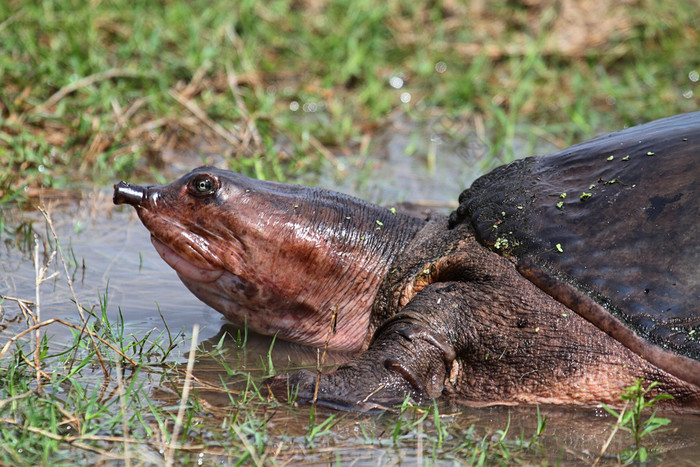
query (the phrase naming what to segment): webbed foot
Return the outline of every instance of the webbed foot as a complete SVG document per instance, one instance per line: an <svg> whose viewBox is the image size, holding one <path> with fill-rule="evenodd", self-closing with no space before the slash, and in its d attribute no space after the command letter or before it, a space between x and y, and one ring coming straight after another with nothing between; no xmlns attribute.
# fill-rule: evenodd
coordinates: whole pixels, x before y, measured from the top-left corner
<svg viewBox="0 0 700 467"><path fill-rule="evenodd" d="M350 362L339 367L332 372L319 374L308 370L302 370L289 375L278 375L263 382L264 387L278 399L307 403L315 402L322 405L345 410L367 411L384 410L400 404L408 397L412 403L419 404L442 394L445 376L454 357L454 351L444 339L417 323L394 320L381 328L368 350Z"/></svg>

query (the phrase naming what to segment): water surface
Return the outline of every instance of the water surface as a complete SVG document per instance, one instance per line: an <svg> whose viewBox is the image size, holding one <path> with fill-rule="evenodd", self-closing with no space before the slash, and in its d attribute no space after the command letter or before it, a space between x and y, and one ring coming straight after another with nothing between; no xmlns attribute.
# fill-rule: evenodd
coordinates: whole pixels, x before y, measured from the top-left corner
<svg viewBox="0 0 700 467"><path fill-rule="evenodd" d="M243 350L232 337L240 333L216 312L193 297L150 245L149 235L129 206L113 207L111 186L97 192L85 193L78 200L46 201L65 255L77 299L83 307L100 309L101 301L107 301L107 313L114 321L121 313L128 333L142 335L150 330L164 331L163 315L171 331L189 334L194 323L200 324L200 342L207 348L220 347L227 367L252 374L258 382L270 371L270 360L277 371L316 363L317 350L283 342L274 342L269 337L250 335ZM405 201L427 205L447 213L457 194L485 169L480 159L485 150L475 139L467 152L439 140L439 135L425 135L414 144L412 134L399 128L387 134L384 156L371 159L369 173L356 173L343 177L324 175L315 182L386 204ZM422 462L434 455L434 445L418 431L411 431L398 442L386 442L396 425L397 413L376 416L346 414L317 448L289 455L292 462L339 462L351 465L367 465ZM609 435L614 420L601 409L541 408L548 421L537 451L528 454L537 464L545 459L552 463L590 465L596 458ZM498 430L508 429L509 439L533 435L538 420L535 407L505 407L473 408L445 403L440 410L452 433L469 433L473 424L481 437L499 437ZM35 271L32 253L35 243L5 235L0 250L0 294L35 301ZM697 465L700 458L700 416L674 416L670 429L655 435L652 444L661 453L657 461L663 465ZM59 318L79 323L77 311L60 262L56 259L49 266L49 273L58 272L56 277L40 285L41 319ZM294 436L303 437L310 416L307 407L275 415L269 418L269 432L294 445ZM230 389L245 390L245 377L227 374L220 360L202 355L194 372L199 380L220 388L223 380ZM33 220L42 263L52 249L52 237L38 212L5 212L6 224L15 226L23 220ZM2 320L7 327L0 334L0 344L26 327L16 304L6 299L2 304ZM202 388L196 394L212 408L225 408L231 403L225 391ZM57 325L45 329L55 345L70 344L73 336L67 328ZM166 391L153 382L152 397L166 404L177 404L177 391ZM608 449L608 453L617 453L630 445L629 435L620 431ZM437 457L446 463L462 460L465 452L444 450ZM348 356L330 353L326 363L342 362ZM172 354L171 359L183 361L187 349L182 348ZM377 438L368 440L368 426ZM416 148L408 155L405 148L412 145ZM613 458L605 457L602 464L614 462ZM450 442L458 445L454 434Z"/></svg>

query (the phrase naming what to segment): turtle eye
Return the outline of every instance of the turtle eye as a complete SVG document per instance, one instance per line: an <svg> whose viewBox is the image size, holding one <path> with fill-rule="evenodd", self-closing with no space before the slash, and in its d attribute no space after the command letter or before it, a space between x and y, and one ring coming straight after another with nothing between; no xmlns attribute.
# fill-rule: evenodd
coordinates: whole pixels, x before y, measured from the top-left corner
<svg viewBox="0 0 700 467"><path fill-rule="evenodd" d="M188 186L189 192L193 195L197 197L203 197L208 196L214 193L218 187L218 182L215 178L210 175L206 174L202 174L195 177L190 181Z"/></svg>

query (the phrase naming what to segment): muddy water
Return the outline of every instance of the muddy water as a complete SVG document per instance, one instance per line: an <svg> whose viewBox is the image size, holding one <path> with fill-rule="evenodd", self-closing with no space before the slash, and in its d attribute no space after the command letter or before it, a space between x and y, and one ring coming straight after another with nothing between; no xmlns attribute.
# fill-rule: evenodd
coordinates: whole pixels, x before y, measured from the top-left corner
<svg viewBox="0 0 700 467"><path fill-rule="evenodd" d="M48 203L62 248L69 262L69 271L78 301L83 307L100 309L100 301L107 298L107 312L114 321L121 311L128 332L139 335L154 329L163 330L162 312L171 331L189 333L194 322L201 325L200 340L204 346L213 347L219 343L224 332L235 337L239 331L226 323L219 314L194 298L179 281L176 275L158 256L149 241L149 236L130 207L113 207L111 201L111 189L106 187L101 192L83 195L79 201ZM443 140L438 132L426 132L417 143L411 133L399 128L387 134L383 156L362 161L343 160L347 166L343 176L324 175L315 182L385 204L406 201L447 212L457 193L491 165L480 162L486 150L479 142L478 135L457 145ZM337 424L328 448L299 454L292 462L340 462L366 465L422 462L430 457L431 446L421 444L420 432L411 435L413 441L396 444L369 443L363 430L369 425L375 434L391 433L396 423L396 414L373 417L349 414ZM566 464L591 465L608 437L614 420L603 411L544 407L541 412L547 417L547 426L540 440L542 450L533 457ZM533 435L537 421L536 410L530 407L511 407L473 408L445 405L440 412L454 415L444 418L453 433L467 433L473 423L482 437L499 437L497 430L508 429L509 439ZM33 241L24 242L5 236L0 247L0 294L35 301L35 271L32 257ZM671 428L655 436L650 444L661 452L658 462L667 465L700 465L700 417L672 416ZM49 273L59 271L59 275L40 286L41 319L62 318L77 322L77 312L61 264L54 260L49 267ZM226 338L223 342L227 367L252 372L258 379L264 376L271 341L268 337L249 335L245 350L238 349L234 339ZM313 365L317 355L314 349L276 341L272 354L273 365L279 371L304 365ZM44 243L50 246L52 236L47 231L42 217L36 213L5 212L7 225L17 225L21 219L33 219L39 241L42 260L46 260ZM2 305L2 320L10 326L0 332L0 344L25 327L16 304L6 300ZM215 385L228 378L219 360L204 357L197 363L196 376ZM272 418L267 429L283 428L292 437L296 426L301 437L308 422L308 412L300 408L297 419L289 414ZM198 393L212 407L226 407L230 400L219 391L202 391ZM72 343L71 332L61 325L46 329L55 344ZM607 450L616 453L630 446L630 436L620 431ZM461 455L443 452L439 457L447 462L462 459ZM327 363L341 362L346 355L329 354ZM169 396L153 387L153 397L167 401ZM232 385L243 388L241 379L233 378ZM185 348L172 354L172 358L183 357ZM405 149L415 146L411 156Z"/></svg>

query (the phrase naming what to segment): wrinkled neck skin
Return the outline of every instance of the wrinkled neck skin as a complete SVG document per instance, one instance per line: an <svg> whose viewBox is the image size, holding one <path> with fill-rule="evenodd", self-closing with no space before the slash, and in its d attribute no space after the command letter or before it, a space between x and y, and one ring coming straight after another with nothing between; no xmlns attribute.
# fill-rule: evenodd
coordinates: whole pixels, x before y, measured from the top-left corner
<svg viewBox="0 0 700 467"><path fill-rule="evenodd" d="M178 274L183 283L201 300L222 313L230 321L261 333L313 346L324 346L327 340L329 349L359 350L367 346L370 310L378 288L394 258L401 253L425 222L345 195L326 190L250 179L235 173L204 166L165 187L147 187L143 201L136 206L139 216L152 235L152 241L159 254ZM192 179L202 173L212 174L220 183L220 188L210 197L200 198L191 194ZM331 316L337 312L335 329L331 331Z"/></svg>

